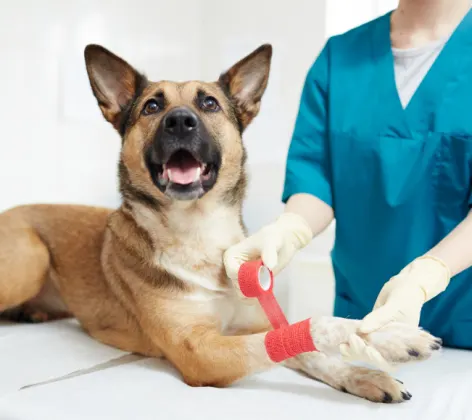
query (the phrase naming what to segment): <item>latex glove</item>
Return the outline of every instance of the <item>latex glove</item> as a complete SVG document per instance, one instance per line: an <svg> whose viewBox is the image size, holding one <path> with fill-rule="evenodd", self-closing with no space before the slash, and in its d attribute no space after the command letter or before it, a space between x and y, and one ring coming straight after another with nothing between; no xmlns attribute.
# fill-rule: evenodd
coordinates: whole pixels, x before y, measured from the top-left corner
<svg viewBox="0 0 472 420"><path fill-rule="evenodd" d="M374 366L387 372L392 373L395 371L395 366L390 365L383 357L378 350L370 346L360 337L356 334L351 334L348 343L341 344L339 349L343 359L349 362L364 362Z"/></svg>
<svg viewBox="0 0 472 420"><path fill-rule="evenodd" d="M273 223L264 227L253 235L245 239L241 242L229 248L224 255L224 264L228 277L233 280L239 290L237 279L240 266L245 262L261 258L264 264L275 274L279 273L289 262L297 251L307 245L312 238L313 234L310 227L305 219L297 214L293 213L285 212Z"/></svg>
<svg viewBox="0 0 472 420"><path fill-rule="evenodd" d="M402 322L418 327L422 306L427 302L445 290L451 280L451 272L445 263L437 258L426 255L415 260L404 268L399 274L388 281L383 287L375 303L373 311L364 318L359 328L359 332L366 334L370 333L381 328L390 322ZM341 352L346 360L354 360L367 361L365 350L360 351L359 347L342 345ZM373 360L369 361L379 367L379 361Z"/></svg>

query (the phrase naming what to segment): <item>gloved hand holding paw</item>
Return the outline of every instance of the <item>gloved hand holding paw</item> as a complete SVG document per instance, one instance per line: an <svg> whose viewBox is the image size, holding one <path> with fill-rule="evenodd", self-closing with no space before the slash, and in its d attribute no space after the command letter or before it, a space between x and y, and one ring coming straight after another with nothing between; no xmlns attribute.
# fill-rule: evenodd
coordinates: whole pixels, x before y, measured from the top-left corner
<svg viewBox="0 0 472 420"><path fill-rule="evenodd" d="M367 334L377 330L391 322L398 322L418 326L423 305L446 289L450 281L451 273L446 264L439 259L431 256L423 256L415 260L404 268L400 273L389 280L383 287L375 303L373 311L364 318L359 329L360 333ZM385 367L384 361L378 359L378 355L369 356L369 351L363 346L352 345L346 343L341 345L340 352L346 360L357 360L371 363L381 368Z"/></svg>

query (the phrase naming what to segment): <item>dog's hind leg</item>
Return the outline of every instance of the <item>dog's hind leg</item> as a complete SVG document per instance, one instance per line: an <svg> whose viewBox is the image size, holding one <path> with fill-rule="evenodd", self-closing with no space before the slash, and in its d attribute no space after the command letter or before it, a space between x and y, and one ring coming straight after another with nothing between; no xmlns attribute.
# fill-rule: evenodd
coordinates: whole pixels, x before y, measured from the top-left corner
<svg viewBox="0 0 472 420"><path fill-rule="evenodd" d="M44 285L48 272L50 259L48 249L33 229L22 216L21 211L11 210L0 215L0 312L18 307L38 295Z"/></svg>

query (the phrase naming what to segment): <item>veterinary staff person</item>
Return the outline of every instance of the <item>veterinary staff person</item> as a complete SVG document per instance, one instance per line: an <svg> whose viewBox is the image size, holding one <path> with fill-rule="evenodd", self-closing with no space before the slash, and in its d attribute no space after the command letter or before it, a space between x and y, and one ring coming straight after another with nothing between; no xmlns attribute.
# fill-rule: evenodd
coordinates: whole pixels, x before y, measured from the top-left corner
<svg viewBox="0 0 472 420"><path fill-rule="evenodd" d="M472 14L468 0L401 0L396 10L339 36L330 38L307 74L287 160L283 200L286 204L285 211L277 220L225 252L225 267L230 278L236 279L241 262L259 257L276 273L286 266L295 253L336 219L336 234L332 257L336 283L334 316L362 319L361 330L367 332L377 329L394 320L421 326L443 340L445 345L472 349L472 271L466 270L472 263L472 191Z"/></svg>

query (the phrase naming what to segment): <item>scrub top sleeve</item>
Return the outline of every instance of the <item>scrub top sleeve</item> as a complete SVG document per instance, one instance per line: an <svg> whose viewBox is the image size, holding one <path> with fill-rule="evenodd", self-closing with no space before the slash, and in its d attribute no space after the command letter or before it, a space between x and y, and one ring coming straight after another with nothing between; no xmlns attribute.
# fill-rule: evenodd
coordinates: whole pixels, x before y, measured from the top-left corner
<svg viewBox="0 0 472 420"><path fill-rule="evenodd" d="M328 124L327 112L329 69L329 39L320 54L311 67L306 77L301 96L299 108L294 130L288 152L286 164L284 188L281 200L286 203L291 196L300 193L312 194L332 207L332 195L330 182L328 148Z"/></svg>

